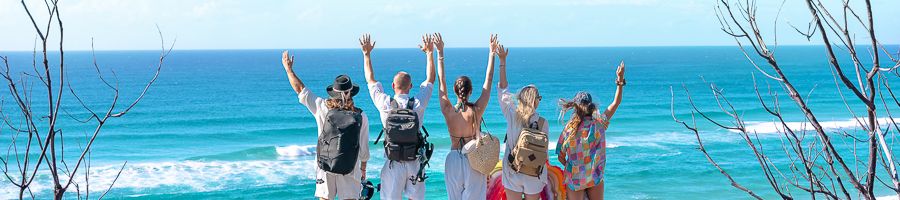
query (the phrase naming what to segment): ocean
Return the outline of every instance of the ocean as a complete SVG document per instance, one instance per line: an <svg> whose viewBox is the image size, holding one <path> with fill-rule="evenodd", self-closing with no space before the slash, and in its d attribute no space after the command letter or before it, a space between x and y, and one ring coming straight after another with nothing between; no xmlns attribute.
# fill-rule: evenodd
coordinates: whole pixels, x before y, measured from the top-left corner
<svg viewBox="0 0 900 200"><path fill-rule="evenodd" d="M92 196L99 195L112 181L124 161L129 161L107 198L116 199L313 199L316 134L315 119L298 101L288 82L280 62L281 50L175 50L166 61L158 80L139 104L123 118L112 119L99 135L92 152L90 180ZM605 106L612 100L615 89L615 67L622 60L627 65L624 98L607 131L608 149L606 196L610 199L749 199L746 194L732 187L698 150L694 135L672 120L670 87L675 91L675 115L686 121L691 116L682 85L689 89L699 107L718 119L729 120L718 109L707 83L714 83L721 88L752 130L756 131L777 164L788 163L780 153L780 136L759 103L753 89L753 74L764 92L768 86L778 93L786 119L801 127L804 119L782 89L759 73L735 46L711 47L511 48L508 63L510 88L516 90L528 84L535 84L544 97L537 111L550 121L551 143L555 143L562 128L557 100L571 97L578 91L589 91L600 106ZM832 133L856 128L840 97L821 46L782 46L777 51L779 61L795 86L806 96L813 111ZM363 89L354 101L370 117L370 141L374 141L381 125L365 84L359 49L300 49L291 51L296 56L294 69L307 86L320 96L325 96L325 88L338 74L348 74ZM775 198L750 150L736 133L699 121L703 141L713 157L740 183L768 198ZM95 54L105 76L110 78L114 69L126 103L135 98L140 88L152 75L159 51L100 51ZM440 113L436 87L424 120L436 148L426 185L428 199L445 199L444 160L450 148L450 139ZM96 110L109 105L113 92L102 86L92 65L90 51L68 51L65 57L73 89ZM396 71L408 71L416 85L425 79L425 57L418 49L376 49L372 56L377 79L387 86ZM446 50L446 73L451 80L460 75L470 75L475 86L483 84L487 48L452 48ZM80 136L89 133L91 127L67 118L60 122L66 134L67 157L77 154L84 141ZM488 131L501 138L505 127L496 96L496 77L491 100L484 116ZM371 157L367 177L376 184L385 159L381 145L370 145ZM0 52L9 58L14 71L30 70L32 52ZM52 192L49 176L39 176L33 190L40 199ZM67 93L63 109L77 117L87 114ZM0 183L0 199L11 198L18 192L10 183ZM12 136L5 126L0 134L0 145L9 146ZM4 111L15 109L5 86L0 96L7 100L3 105ZM46 110L40 98L36 98L35 110ZM845 153L853 148L849 145L838 145ZM860 114L863 106L850 104ZM889 191L877 191L878 196L890 195ZM889 141L896 147L895 136L890 134ZM555 155L551 155L551 162L558 165ZM473 96L480 94L476 86Z"/></svg>

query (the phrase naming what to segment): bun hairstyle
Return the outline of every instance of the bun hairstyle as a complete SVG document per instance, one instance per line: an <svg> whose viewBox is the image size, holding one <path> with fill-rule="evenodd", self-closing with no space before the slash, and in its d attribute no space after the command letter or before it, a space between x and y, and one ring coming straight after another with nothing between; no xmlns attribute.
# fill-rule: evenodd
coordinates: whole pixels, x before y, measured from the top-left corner
<svg viewBox="0 0 900 200"><path fill-rule="evenodd" d="M469 102L469 99L472 92L472 83L470 78L466 76L461 76L457 78L454 84L454 92L458 99L460 103L456 105L458 111L465 111L466 108L470 106L474 106L474 104Z"/></svg>
<svg viewBox="0 0 900 200"><path fill-rule="evenodd" d="M517 96L518 104L516 108L517 120L524 126L529 126L530 124L528 120L536 113L537 104L540 100L540 95L537 88L533 85L529 85L522 88L519 92Z"/></svg>
<svg viewBox="0 0 900 200"><path fill-rule="evenodd" d="M561 109L560 118L561 120L569 110L575 110L570 120L566 126L568 128L581 125L582 119L586 117L592 117L592 115L597 109L596 104L592 102L591 95L585 92L578 92L573 100L569 101L564 99L560 99L560 105Z"/></svg>

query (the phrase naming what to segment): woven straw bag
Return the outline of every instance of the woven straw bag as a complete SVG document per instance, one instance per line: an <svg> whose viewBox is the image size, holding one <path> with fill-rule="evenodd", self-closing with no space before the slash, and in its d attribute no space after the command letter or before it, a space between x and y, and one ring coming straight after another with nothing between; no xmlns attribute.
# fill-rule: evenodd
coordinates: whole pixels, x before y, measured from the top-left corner
<svg viewBox="0 0 900 200"><path fill-rule="evenodd" d="M482 174L488 175L495 167L499 161L500 145L498 138L488 133L483 133L481 138L476 139L468 142L463 148L468 160L470 167Z"/></svg>

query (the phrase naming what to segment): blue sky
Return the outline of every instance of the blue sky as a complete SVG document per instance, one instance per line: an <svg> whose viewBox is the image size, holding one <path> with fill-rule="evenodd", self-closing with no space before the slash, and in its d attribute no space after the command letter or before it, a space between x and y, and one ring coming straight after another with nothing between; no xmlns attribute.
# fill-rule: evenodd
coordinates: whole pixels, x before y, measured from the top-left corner
<svg viewBox="0 0 900 200"><path fill-rule="evenodd" d="M98 50L158 49L159 43L155 25L159 25L167 38L178 38L176 49L274 49L297 48L356 48L359 35L365 32L372 33L380 48L414 48L423 32L442 32L448 47L481 47L487 44L489 33L499 33L503 42L510 47L626 46L683 46L734 45L734 40L720 31L714 12L715 0L509 0L487 1L482 0L386 1L309 1L165 0L61 0L61 8L66 30L66 45L68 49L78 50L89 49L92 36ZM0 0L0 50L32 50L35 34L18 0ZM900 11L900 0L874 0L878 34L883 43L900 44ZM785 4L778 26L780 44L797 45L812 44L789 28L788 23L805 26L810 17L805 4L799 0L788 0ZM759 19L764 22L764 32L772 32L774 19L782 0L759 0ZM42 10L43 1L26 0L33 8L33 12Z"/></svg>

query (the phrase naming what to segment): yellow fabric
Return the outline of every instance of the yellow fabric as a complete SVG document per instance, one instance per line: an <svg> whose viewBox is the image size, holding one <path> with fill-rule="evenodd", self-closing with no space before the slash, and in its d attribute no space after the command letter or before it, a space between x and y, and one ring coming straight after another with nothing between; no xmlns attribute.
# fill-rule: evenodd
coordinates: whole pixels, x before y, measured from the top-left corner
<svg viewBox="0 0 900 200"><path fill-rule="evenodd" d="M502 165L503 167L502 159L500 162L499 160L493 169L490 173L490 174L494 174L502 170Z"/></svg>

